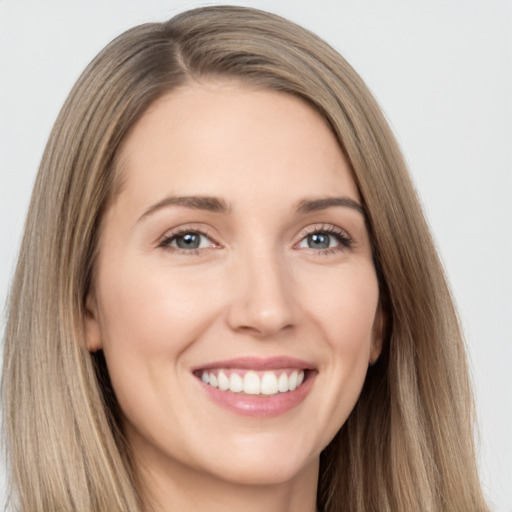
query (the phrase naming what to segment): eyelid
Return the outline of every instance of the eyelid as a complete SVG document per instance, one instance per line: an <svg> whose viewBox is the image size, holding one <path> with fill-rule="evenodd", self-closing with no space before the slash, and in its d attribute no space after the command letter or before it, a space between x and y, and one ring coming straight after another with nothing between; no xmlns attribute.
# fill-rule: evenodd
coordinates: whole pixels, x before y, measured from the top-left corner
<svg viewBox="0 0 512 512"><path fill-rule="evenodd" d="M216 237L210 233L212 231L203 225L193 224L184 224L167 231L157 240L157 247L174 252L182 252L190 255L208 248L183 249L170 245L170 242L179 236L190 233L195 233L205 237L212 243L212 248L217 248L221 247L221 244L217 242Z"/></svg>
<svg viewBox="0 0 512 512"><path fill-rule="evenodd" d="M293 247L299 249L298 246L307 236L317 233L324 233L338 237L340 244L339 246L322 249L315 249L309 248L312 252L326 254L350 249L353 245L354 241L350 234L344 229L336 225L323 223L319 223L308 226L301 231L298 236L298 240Z"/></svg>
<svg viewBox="0 0 512 512"><path fill-rule="evenodd" d="M325 254L339 252L349 250L352 246L354 241L350 234L344 229L336 225L324 223L316 223L308 226L302 229L298 235L297 240L292 247L295 249L307 250L317 254ZM220 248L223 246L217 241L217 237L211 233L213 230L203 224L197 224L193 223L180 225L165 232L157 241L157 247L177 253L195 254L210 248ZM339 244L334 247L330 247L322 249L316 248L302 248L297 246L308 236L317 233L323 233L337 237ZM211 246L185 249L169 245L173 240L179 236L189 233L195 233L205 237L211 242Z"/></svg>

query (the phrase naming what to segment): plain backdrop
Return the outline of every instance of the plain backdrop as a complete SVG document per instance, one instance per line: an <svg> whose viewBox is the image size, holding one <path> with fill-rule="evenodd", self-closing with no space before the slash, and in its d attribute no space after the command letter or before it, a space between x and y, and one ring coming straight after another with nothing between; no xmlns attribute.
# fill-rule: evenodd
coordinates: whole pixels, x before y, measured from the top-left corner
<svg viewBox="0 0 512 512"><path fill-rule="evenodd" d="M341 52L358 71L377 97L402 147L426 211L456 298L467 340L479 416L479 449L482 480L493 511L512 512L512 66L512 0L296 0L278 1L253 0L233 2L276 12L314 31ZM216 2L157 0L0 0L0 302L5 303L35 173L49 132L60 107L79 73L101 48L115 36L135 24L164 19L186 9ZM5 468L1 465L0 476L5 479Z"/></svg>

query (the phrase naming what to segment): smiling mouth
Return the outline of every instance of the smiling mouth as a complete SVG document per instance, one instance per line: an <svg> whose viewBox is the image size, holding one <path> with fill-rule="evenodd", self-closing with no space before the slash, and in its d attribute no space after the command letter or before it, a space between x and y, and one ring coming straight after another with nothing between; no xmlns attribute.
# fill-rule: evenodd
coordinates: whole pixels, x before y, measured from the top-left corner
<svg viewBox="0 0 512 512"><path fill-rule="evenodd" d="M218 361L192 369L193 375L211 400L216 403L239 415L252 417L267 418L280 416L295 408L304 401L311 391L314 385L318 371L314 363L286 356L278 356L269 358L243 357Z"/></svg>
<svg viewBox="0 0 512 512"><path fill-rule="evenodd" d="M228 368L230 369L221 369L199 370L193 373L205 384L223 391L248 395L259 395L268 396L286 393L293 391L300 387L307 376L307 370L286 368L275 370L260 371Z"/></svg>

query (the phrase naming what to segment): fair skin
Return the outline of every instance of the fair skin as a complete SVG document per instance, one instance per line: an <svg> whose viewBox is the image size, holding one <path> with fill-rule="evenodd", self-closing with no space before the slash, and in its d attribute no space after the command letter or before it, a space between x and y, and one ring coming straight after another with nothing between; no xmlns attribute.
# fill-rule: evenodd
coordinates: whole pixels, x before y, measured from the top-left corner
<svg viewBox="0 0 512 512"><path fill-rule="evenodd" d="M319 456L350 414L361 390L368 366L380 354L382 325L377 280L359 195L346 161L332 133L318 114L299 99L280 93L252 89L233 82L212 81L187 85L158 100L134 127L124 145L120 159L123 185L104 215L94 290L88 297L87 339L90 351L103 349L112 383L123 414L123 428L149 492L147 497L156 511L315 511Z"/></svg>

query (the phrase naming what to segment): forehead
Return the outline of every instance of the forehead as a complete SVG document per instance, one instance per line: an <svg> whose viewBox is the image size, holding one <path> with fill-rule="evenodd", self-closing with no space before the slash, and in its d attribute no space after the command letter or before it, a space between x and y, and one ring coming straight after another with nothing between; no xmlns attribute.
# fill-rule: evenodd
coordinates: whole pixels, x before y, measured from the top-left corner
<svg viewBox="0 0 512 512"><path fill-rule="evenodd" d="M169 93L153 104L134 127L123 146L120 159L124 194L135 204L143 204L168 194L191 195L203 194L225 197L228 202L247 201L264 196L268 202L273 198L281 200L296 199L303 195L343 194L357 200L359 196L350 168L334 135L322 117L301 99L285 93L256 89L233 82L209 82L188 85Z"/></svg>

